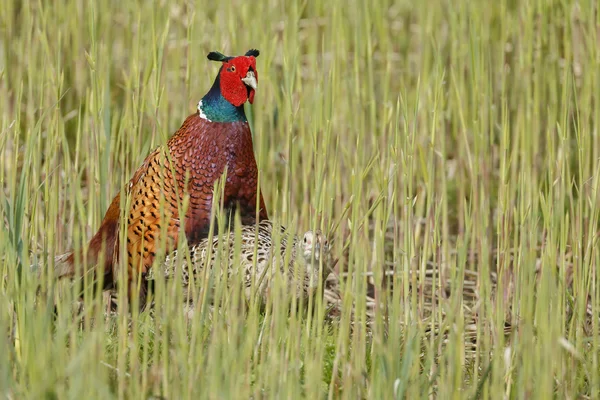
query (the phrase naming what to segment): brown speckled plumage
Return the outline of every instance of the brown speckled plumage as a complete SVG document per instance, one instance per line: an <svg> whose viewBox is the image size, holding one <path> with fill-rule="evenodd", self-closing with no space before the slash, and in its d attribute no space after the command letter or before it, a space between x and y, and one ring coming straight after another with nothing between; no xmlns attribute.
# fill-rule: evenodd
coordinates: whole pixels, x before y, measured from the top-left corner
<svg viewBox="0 0 600 400"><path fill-rule="evenodd" d="M227 271L230 280L235 273L240 275L247 300L251 295L251 287L258 287L259 296L264 299L272 284L275 274L280 273L286 278L291 292L308 297L318 286L321 262L325 278L330 273L331 259L328 241L320 231L307 231L302 237L297 237L284 227L275 225L272 221L265 220L254 226L241 226L239 254L235 252L236 244L235 232L215 236L211 242L206 238L190 248L190 263L188 267L185 256L176 251L168 255L164 261L150 270L145 279L152 280L162 276L166 279L172 279L180 270L184 293L191 294L187 289L191 282L202 283L205 269L222 274ZM217 264L220 257L224 261L222 265Z"/></svg>
<svg viewBox="0 0 600 400"><path fill-rule="evenodd" d="M299 237L291 234L289 230L268 220L263 220L259 224L242 226L239 239L239 250L237 251L236 235L234 231L217 235L211 240L205 238L189 249L189 265L185 252L175 251L167 255L165 260L150 268L144 278L150 282L157 279L171 280L178 276L183 289L185 308L189 314L194 308L197 299L194 295L203 296L200 292L190 286L202 286L207 280L214 284L218 274L223 280L226 273L228 283L235 281L235 275L240 280L247 302L255 292L259 302L264 305L278 273L283 279L287 290L293 295L306 298L316 294L316 290L331 271L332 262L329 244L326 237L319 231L308 231ZM113 289L110 293L110 312L116 311L118 300L118 291Z"/></svg>

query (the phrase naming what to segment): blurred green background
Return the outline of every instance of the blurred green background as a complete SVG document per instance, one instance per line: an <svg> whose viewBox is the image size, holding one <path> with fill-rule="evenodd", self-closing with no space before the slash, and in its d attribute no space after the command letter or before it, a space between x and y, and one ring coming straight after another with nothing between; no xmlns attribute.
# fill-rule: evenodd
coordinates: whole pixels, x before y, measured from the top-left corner
<svg viewBox="0 0 600 400"><path fill-rule="evenodd" d="M0 333L0 396L8 398L335 398L551 398L594 398L600 394L600 352L597 230L599 169L600 17L597 1L311 1L149 2L123 1L89 2L73 0L43 2L0 0L0 213L4 221L0 234ZM219 67L205 58L210 50L238 56L253 47L261 50L257 62L259 85L253 106L248 108L262 188L271 217L299 231L320 227L330 235L338 263L327 289L335 312L323 304L317 318L287 312L275 299L265 313L240 314L235 309L197 317L188 326L179 313L122 315L105 321L98 308L96 325L65 316L53 323L49 305L34 302L36 286L54 287L51 275L40 281L29 266L50 264L54 256L86 243L98 227L109 203L150 151L167 140L210 87ZM167 297L166 308L178 306Z"/></svg>

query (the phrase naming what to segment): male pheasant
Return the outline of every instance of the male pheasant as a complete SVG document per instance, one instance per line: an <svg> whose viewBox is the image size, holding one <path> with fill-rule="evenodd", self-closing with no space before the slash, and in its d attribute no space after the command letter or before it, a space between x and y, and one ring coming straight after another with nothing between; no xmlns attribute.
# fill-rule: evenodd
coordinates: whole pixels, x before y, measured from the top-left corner
<svg viewBox="0 0 600 400"><path fill-rule="evenodd" d="M132 198L127 213L127 259L119 263L119 242L120 192L112 201L98 230L89 243L85 271L105 275L105 287L111 286L117 280L119 266L127 267L129 295L134 296L133 288L140 272L144 276L154 260L164 230L167 237L166 254L175 248L180 232L184 232L190 246L208 236L214 185L227 168L223 202L226 210L239 210L243 224L252 224L268 218L266 206L257 186L258 171L253 149L251 131L243 108L246 101L253 103L258 80L256 61L260 51L252 49L243 56L229 57L217 52L208 53L207 59L223 63L211 88L198 104L197 112L187 117L179 129L165 145L152 152L134 174L123 194ZM82 260L83 254L69 253L57 259L56 273L59 277L74 276L76 259ZM185 193L189 194L189 206L184 216L178 215ZM144 287L140 287L140 297L145 295ZM102 258L104 264L98 265Z"/></svg>
<svg viewBox="0 0 600 400"><path fill-rule="evenodd" d="M265 298L278 271L283 275L293 294L306 297L318 287L321 263L324 279L329 274L331 263L329 242L320 231L307 231L301 239L281 226L277 226L267 219L254 226L241 226L240 248L236 259L235 242L235 232L215 237L211 241L204 239L190 249L190 264L188 268L185 256L176 251L168 255L165 262L151 268L146 276L146 280L153 280L160 276L170 280L180 272L185 295L192 294L187 290L191 280L198 283L203 282L205 269L213 269L217 264L219 255L225 254L224 267L220 271L221 275L226 271L230 280L234 274L240 274L246 298L250 298L253 286L262 300ZM275 243L273 235L278 230L279 244ZM192 302L192 298L186 298L187 301ZM190 271L193 276L190 280Z"/></svg>

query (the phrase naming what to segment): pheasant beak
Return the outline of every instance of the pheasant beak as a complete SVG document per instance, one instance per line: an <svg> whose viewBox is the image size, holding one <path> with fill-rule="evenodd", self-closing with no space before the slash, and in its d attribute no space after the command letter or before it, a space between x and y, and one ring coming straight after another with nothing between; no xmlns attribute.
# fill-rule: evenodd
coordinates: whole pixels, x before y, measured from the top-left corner
<svg viewBox="0 0 600 400"><path fill-rule="evenodd" d="M318 261L318 257L320 250L320 248L321 246L319 241L317 241L314 246L314 251L315 257Z"/></svg>
<svg viewBox="0 0 600 400"><path fill-rule="evenodd" d="M257 80L255 74L253 70L249 70L246 75L242 80L246 86L247 87L248 95L248 99L251 104L253 103L255 91L257 87Z"/></svg>
<svg viewBox="0 0 600 400"><path fill-rule="evenodd" d="M242 80L245 84L254 90L258 89L257 88L257 81L255 75L255 73L251 70L249 70L246 75Z"/></svg>

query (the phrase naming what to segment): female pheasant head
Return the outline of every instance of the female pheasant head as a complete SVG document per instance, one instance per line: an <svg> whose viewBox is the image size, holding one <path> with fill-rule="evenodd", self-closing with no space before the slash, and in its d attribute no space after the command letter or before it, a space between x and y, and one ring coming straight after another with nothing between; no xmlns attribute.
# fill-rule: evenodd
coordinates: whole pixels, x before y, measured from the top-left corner
<svg viewBox="0 0 600 400"><path fill-rule="evenodd" d="M259 50L251 49L244 56L230 57L217 52L209 52L207 59L223 63L212 87L199 103L198 108L201 117L213 122L229 122L246 121L243 105L247 101L253 103L258 81L258 76L256 68L256 58L259 54Z"/></svg>
<svg viewBox="0 0 600 400"><path fill-rule="evenodd" d="M327 239L320 230L312 231L310 230L305 233L300 245L301 254L304 262L305 274L303 282L297 282L302 286L300 288L307 294L314 291L318 286L320 271L320 265L322 265L324 278L328 276L331 271L330 247Z"/></svg>
<svg viewBox="0 0 600 400"><path fill-rule="evenodd" d="M327 266L329 259L329 242L320 230L313 231L309 230L304 235L302 243L302 255L307 264L313 264L313 261L318 267L318 263L322 260L325 266Z"/></svg>

